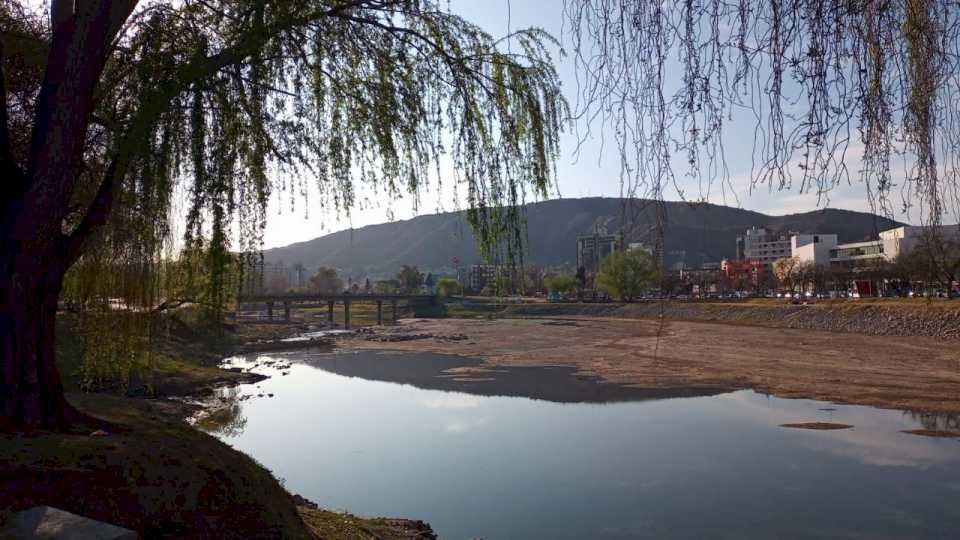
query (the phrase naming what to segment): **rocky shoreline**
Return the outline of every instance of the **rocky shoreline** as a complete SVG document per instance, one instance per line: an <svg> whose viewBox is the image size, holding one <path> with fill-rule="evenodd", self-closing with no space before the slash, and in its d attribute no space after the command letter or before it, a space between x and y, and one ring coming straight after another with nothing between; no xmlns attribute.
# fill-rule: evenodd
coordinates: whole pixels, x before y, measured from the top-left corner
<svg viewBox="0 0 960 540"><path fill-rule="evenodd" d="M849 300L820 302L796 305L773 301L764 303L742 302L642 302L630 304L535 304L506 306L498 315L510 317L571 315L654 319L662 317L671 320L751 325L777 328L813 330L871 335L908 337L921 336L955 340L960 339L960 301L936 301L916 300L911 303L894 300L890 302Z"/></svg>

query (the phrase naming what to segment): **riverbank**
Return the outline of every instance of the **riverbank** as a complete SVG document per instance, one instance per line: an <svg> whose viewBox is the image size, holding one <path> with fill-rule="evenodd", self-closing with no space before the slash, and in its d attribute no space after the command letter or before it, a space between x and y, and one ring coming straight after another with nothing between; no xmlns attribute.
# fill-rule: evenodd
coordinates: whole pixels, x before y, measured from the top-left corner
<svg viewBox="0 0 960 540"><path fill-rule="evenodd" d="M108 378L98 381L96 393L79 391L90 382L80 368L82 346L69 315L58 320L58 367L62 373L68 400L82 411L108 422L111 427L103 432L0 434L0 525L6 513L44 504L134 530L144 538L339 538L428 539L434 537L428 524L404 519L366 518L325 510L284 490L283 483L253 459L183 421L218 388L258 381L262 375L217 368L222 357L247 351L325 345L327 340L287 343L282 340L316 328L316 324L271 324L209 325L187 312L166 317L157 337L150 367L133 371L124 382Z"/></svg>
<svg viewBox="0 0 960 540"><path fill-rule="evenodd" d="M753 299L738 301L646 301L628 304L551 303L503 304L469 301L449 306L448 313L455 317L545 317L588 316L639 319L656 319L661 317L672 320L699 322L710 322L778 328L815 330L879 336L915 337L920 336L954 340L960 340L960 300L930 299L864 299L818 300L805 304L794 305L778 299Z"/></svg>
<svg viewBox="0 0 960 540"><path fill-rule="evenodd" d="M376 329L338 342L340 349L415 351L482 359L482 363L448 370L447 376L468 383L491 378L489 374L503 368L561 367L569 369L574 377L583 377L651 393L657 397L705 394L749 388L785 398L807 398L913 411L928 414L960 415L960 351L949 341L928 337L897 337L698 322L585 316L485 319L415 319L402 321L400 326Z"/></svg>

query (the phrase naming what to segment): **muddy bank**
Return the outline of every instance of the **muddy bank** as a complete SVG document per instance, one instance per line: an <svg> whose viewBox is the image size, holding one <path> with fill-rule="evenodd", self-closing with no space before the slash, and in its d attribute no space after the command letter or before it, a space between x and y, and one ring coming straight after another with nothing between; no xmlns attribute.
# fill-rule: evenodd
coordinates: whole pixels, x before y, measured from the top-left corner
<svg viewBox="0 0 960 540"><path fill-rule="evenodd" d="M499 306L495 307L479 305L469 306L459 312L462 316L485 315L512 317L539 316L592 316L634 318L658 318L662 315L666 319L701 322L716 322L795 329L803 329L885 336L921 336L960 340L960 300L862 300L822 301L805 305L793 305L780 301L711 302L644 302L629 304L551 304L543 303Z"/></svg>
<svg viewBox="0 0 960 540"><path fill-rule="evenodd" d="M565 369L577 377L625 386L641 392L675 392L683 388L695 393L707 389L751 389L781 397L806 398L942 414L960 414L960 357L955 346L938 339L924 337L900 338L695 322L591 317L569 317L562 319L507 319L485 320L449 319L419 319L403 321L401 326L374 330L374 335L359 335L337 341L342 350L387 350L423 352L483 359L483 365L461 370L472 378L484 378L483 371L550 366ZM409 340L392 338L403 334L428 335ZM464 335L465 339L447 339L453 335Z"/></svg>

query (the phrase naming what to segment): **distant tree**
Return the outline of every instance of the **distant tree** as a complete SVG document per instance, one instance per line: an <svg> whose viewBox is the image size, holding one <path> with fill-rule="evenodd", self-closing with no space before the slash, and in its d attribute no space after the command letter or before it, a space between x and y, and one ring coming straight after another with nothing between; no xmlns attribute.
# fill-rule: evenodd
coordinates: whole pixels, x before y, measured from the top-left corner
<svg viewBox="0 0 960 540"><path fill-rule="evenodd" d="M641 250L631 250L629 251L616 251L605 257L600 264L600 270L596 277L597 288L601 289L611 296L619 298L623 301L628 302L639 296L643 289L655 283L657 276L657 266L652 256Z"/></svg>
<svg viewBox="0 0 960 540"><path fill-rule="evenodd" d="M364 287L364 291L366 294L370 294L372 292L371 283L368 277L367 279L366 277Z"/></svg>
<svg viewBox="0 0 960 540"><path fill-rule="evenodd" d="M450 297L459 294L461 291L461 286L455 279L449 278L440 278L436 284L436 294L446 297Z"/></svg>
<svg viewBox="0 0 960 540"><path fill-rule="evenodd" d="M344 286L342 279L339 278L335 269L321 266L317 271L310 279L311 288L313 292L324 294L337 294L342 293Z"/></svg>
<svg viewBox="0 0 960 540"><path fill-rule="evenodd" d="M525 291L537 293L543 291L545 288L545 273L542 267L533 265L525 268L523 278Z"/></svg>
<svg viewBox="0 0 960 540"><path fill-rule="evenodd" d="M509 276L501 273L501 274L497 276L492 285L492 294L495 296L506 296L516 292L515 283Z"/></svg>
<svg viewBox="0 0 960 540"><path fill-rule="evenodd" d="M374 287L374 291L380 294L395 294L400 291L401 286L399 281L394 279L389 280L379 280L375 282Z"/></svg>
<svg viewBox="0 0 960 540"><path fill-rule="evenodd" d="M948 297L953 298L956 294L953 284L960 279L960 238L952 235L947 235L936 229L930 229L922 237L919 243L911 252L909 256L917 266L918 273L927 281L946 291Z"/></svg>
<svg viewBox="0 0 960 540"><path fill-rule="evenodd" d="M549 292L554 292L560 294L564 294L575 291L577 287L577 281L576 277L570 274L551 274L543 278L544 285Z"/></svg>
<svg viewBox="0 0 960 540"><path fill-rule="evenodd" d="M741 272L737 272L733 277L731 281L731 285L734 291L741 293L746 290L749 283L745 273Z"/></svg>
<svg viewBox="0 0 960 540"><path fill-rule="evenodd" d="M800 262L798 258L792 257L783 257L774 261L773 266L773 273L779 283L787 288L793 293L797 284L797 272Z"/></svg>
<svg viewBox="0 0 960 540"><path fill-rule="evenodd" d="M681 287L682 281L678 273L676 272L668 271L663 274L660 280L661 294L667 296L677 293Z"/></svg>
<svg viewBox="0 0 960 540"><path fill-rule="evenodd" d="M415 265L403 265L396 277L400 284L400 289L407 293L413 293L417 292L422 284L423 284L424 276Z"/></svg>
<svg viewBox="0 0 960 540"><path fill-rule="evenodd" d="M432 273L428 273L425 278L424 280L424 284L428 289L432 291L434 286L436 285L436 280Z"/></svg>
<svg viewBox="0 0 960 540"><path fill-rule="evenodd" d="M578 289L582 290L587 288L588 280L587 273L585 267L581 266L577 268L575 277Z"/></svg>

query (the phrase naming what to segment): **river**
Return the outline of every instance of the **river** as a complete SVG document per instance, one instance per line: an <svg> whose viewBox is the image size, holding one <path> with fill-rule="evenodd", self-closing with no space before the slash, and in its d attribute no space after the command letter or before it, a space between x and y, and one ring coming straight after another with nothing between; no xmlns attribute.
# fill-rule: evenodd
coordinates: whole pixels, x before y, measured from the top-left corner
<svg viewBox="0 0 960 540"><path fill-rule="evenodd" d="M447 370L464 359L376 352L330 353L300 352L231 358L226 363L271 376L259 383L223 390L228 412L202 425L230 445L251 455L284 481L287 488L328 508L368 516L392 516L426 520L442 538L820 538L824 537L953 538L960 532L960 440L911 435L902 432L956 419L920 418L904 412L805 400L780 399L748 391L672 399L640 399L629 392L585 392L599 383L587 380L564 394L550 393L555 381L577 380L569 373L547 370L499 374L501 380L528 379L526 389L508 385L476 386L476 393L450 391L458 382ZM782 423L823 422L853 425L850 429L823 431L784 428ZM407 375L427 365L436 372Z"/></svg>

